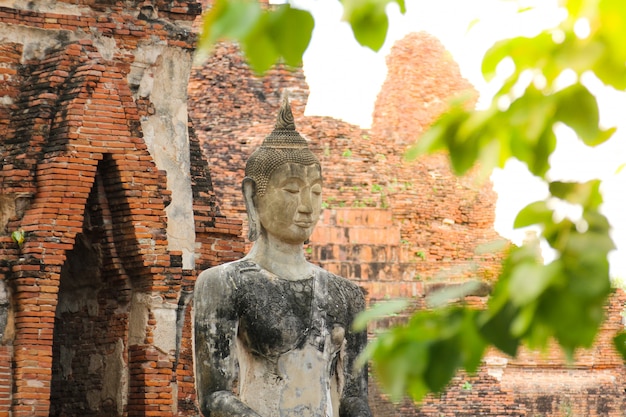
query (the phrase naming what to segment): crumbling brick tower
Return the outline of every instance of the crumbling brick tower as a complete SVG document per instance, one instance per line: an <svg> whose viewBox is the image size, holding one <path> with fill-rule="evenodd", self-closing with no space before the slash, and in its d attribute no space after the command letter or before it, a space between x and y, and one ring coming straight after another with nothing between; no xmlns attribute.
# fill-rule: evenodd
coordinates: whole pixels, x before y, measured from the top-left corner
<svg viewBox="0 0 626 417"><path fill-rule="evenodd" d="M188 303L197 271L242 256L241 222L219 215L207 167L187 118L187 83L195 37L190 25L201 9L195 0L116 1L112 0L41 0L0 7L0 164L0 416L94 415L144 415L163 416L196 414Z"/></svg>

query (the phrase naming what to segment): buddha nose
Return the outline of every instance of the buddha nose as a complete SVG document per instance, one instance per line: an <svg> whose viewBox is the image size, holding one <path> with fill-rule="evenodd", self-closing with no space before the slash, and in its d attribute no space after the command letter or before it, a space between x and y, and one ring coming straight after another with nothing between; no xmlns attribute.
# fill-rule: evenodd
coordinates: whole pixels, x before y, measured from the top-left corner
<svg viewBox="0 0 626 417"><path fill-rule="evenodd" d="M298 207L298 212L308 214L312 213L312 200L311 196L309 192L304 192L300 194L300 203Z"/></svg>

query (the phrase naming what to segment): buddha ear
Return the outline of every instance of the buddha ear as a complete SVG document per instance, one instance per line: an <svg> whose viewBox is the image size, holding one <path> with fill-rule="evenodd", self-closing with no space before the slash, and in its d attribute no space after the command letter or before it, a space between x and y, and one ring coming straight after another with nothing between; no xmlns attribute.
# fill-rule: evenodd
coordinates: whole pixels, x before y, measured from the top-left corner
<svg viewBox="0 0 626 417"><path fill-rule="evenodd" d="M257 209L254 203L254 198L256 194L256 183L251 177L245 177L242 183L242 188L246 210L247 212L249 225L248 238L252 243L258 239L261 227Z"/></svg>

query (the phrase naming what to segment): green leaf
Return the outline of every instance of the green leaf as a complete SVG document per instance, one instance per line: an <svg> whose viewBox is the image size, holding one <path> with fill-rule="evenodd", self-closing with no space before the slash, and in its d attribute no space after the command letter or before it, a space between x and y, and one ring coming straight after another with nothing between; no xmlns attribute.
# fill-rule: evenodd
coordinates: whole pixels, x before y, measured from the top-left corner
<svg viewBox="0 0 626 417"><path fill-rule="evenodd" d="M512 102L508 109L502 112L492 123L501 126L500 136L502 143L508 145L510 155L525 163L533 174L543 178L550 167L549 158L556 146L556 138L553 131L554 115L556 108L556 101L548 95L531 85L525 89L524 94Z"/></svg>
<svg viewBox="0 0 626 417"><path fill-rule="evenodd" d="M579 83L576 83L554 94L558 104L558 108L554 118L562 122L574 130L587 146L596 146L606 141L613 133L616 129L602 130L599 126L599 110L595 96L588 91L586 87Z"/></svg>
<svg viewBox="0 0 626 417"><path fill-rule="evenodd" d="M473 167L479 155L478 135L475 131L466 136L462 136L459 129L454 140L450 140L448 143L450 153L449 154L452 167L456 175L463 175Z"/></svg>
<svg viewBox="0 0 626 417"><path fill-rule="evenodd" d="M520 309L509 302L507 303L495 313L492 311L485 311L484 316L488 318L480 328L480 332L482 336L492 344L505 353L511 356L515 356L520 343L520 338L512 336L511 329L511 324L515 319Z"/></svg>
<svg viewBox="0 0 626 417"><path fill-rule="evenodd" d="M353 323L352 326L355 331L362 331L366 329L369 322L395 314L403 310L408 307L409 301L405 299L396 299L394 300L380 302L368 309L358 314Z"/></svg>
<svg viewBox="0 0 626 417"><path fill-rule="evenodd" d="M399 326L381 335L366 346L367 355L372 358L372 366L378 380L383 388L391 397L392 401L396 402L402 399L405 389L410 385L414 391L423 384L422 378L429 362L429 342L413 339L414 329L404 326ZM362 354L359 359L362 363L367 363L361 360ZM369 350L373 344L374 348Z"/></svg>
<svg viewBox="0 0 626 417"><path fill-rule="evenodd" d="M482 65L482 72L484 77L487 82L492 81L495 77L497 73L497 67L503 59L509 55L510 43L512 42L509 40L504 40L495 43L487 52L483 58Z"/></svg>
<svg viewBox="0 0 626 417"><path fill-rule="evenodd" d="M582 9L583 3L584 5L584 0L570 0L566 2L565 3L565 4L569 14L574 17L579 15Z"/></svg>
<svg viewBox="0 0 626 417"><path fill-rule="evenodd" d="M203 57L210 51L215 43L221 40L227 39L239 41L251 67L258 73L262 73L268 69L282 57L288 65L297 66L302 63L302 57L310 41L315 21L309 12L293 8L288 4L275 7L268 10L262 10L258 2L241 0L217 0L205 17L202 31L198 45L198 56Z"/></svg>
<svg viewBox="0 0 626 417"><path fill-rule="evenodd" d="M598 180L591 180L584 183L555 181L550 183L549 186L550 193L554 196L573 204L579 204L588 209L596 209L601 205L603 201L600 189L601 182Z"/></svg>
<svg viewBox="0 0 626 417"><path fill-rule="evenodd" d="M591 68L594 74L604 83L613 87L618 90L622 90L626 89L626 77L624 77L624 70L619 65L620 60L617 60L615 56L609 55L616 50L606 48L603 55Z"/></svg>
<svg viewBox="0 0 626 417"><path fill-rule="evenodd" d="M533 319L532 326L529 327L527 332L524 336L524 340L528 345L531 349L544 350L548 348L548 342L552 339L553 333L552 329L547 325L538 319Z"/></svg>
<svg viewBox="0 0 626 417"><path fill-rule="evenodd" d="M536 308L537 304L533 302L524 306L520 308L519 312L514 319L511 324L510 330L512 335L519 338L523 337L528 331L534 323L535 313Z"/></svg>
<svg viewBox="0 0 626 417"><path fill-rule="evenodd" d="M451 124L449 119L450 115L444 115L443 117L449 120L444 120L440 123L436 123L423 134L412 148L410 148L406 155L406 159L410 161L423 154L446 148L445 147L445 136L449 129Z"/></svg>
<svg viewBox="0 0 626 417"><path fill-rule="evenodd" d="M626 12L622 1L616 0L601 0L598 5L598 9L600 20L597 37L603 41L606 46L605 59L609 62L605 62L607 68L611 68L622 73L621 80L619 76L612 80L608 80L610 85L618 89L623 89L626 83L623 75L626 58L626 52L623 47L626 41L626 32L623 27L626 27Z"/></svg>
<svg viewBox="0 0 626 417"><path fill-rule="evenodd" d="M306 11L292 8L288 5L283 5L278 8L275 13L271 15L270 24L271 22L270 31L274 44L281 56L285 58L286 63L292 66L299 66L302 62L302 57L310 42L314 25L314 20L310 13Z"/></svg>
<svg viewBox="0 0 626 417"><path fill-rule="evenodd" d="M556 137L551 127L547 127L542 133L533 150L534 154L534 158L528 161L527 162L530 172L542 178L544 178L550 167L549 158L556 148Z"/></svg>
<svg viewBox="0 0 626 417"><path fill-rule="evenodd" d="M272 29L270 15L264 13L257 21L254 27L244 38L240 40L242 44L242 48L248 59L248 62L256 73L260 74L269 69L279 58L280 54L275 45L272 34Z"/></svg>
<svg viewBox="0 0 626 417"><path fill-rule="evenodd" d="M390 0L343 0L344 9L343 20L348 22L351 26L356 40L361 44L377 52L382 46L386 38L389 24L386 12L386 6Z"/></svg>
<svg viewBox="0 0 626 417"><path fill-rule="evenodd" d="M461 363L461 355L455 339L451 339L438 341L432 344L429 351L430 357L428 368L425 373L425 380L432 392L439 392L443 390L455 374Z"/></svg>
<svg viewBox="0 0 626 417"><path fill-rule="evenodd" d="M554 100L531 85L525 90L524 94L513 102L505 114L509 117L511 125L518 130L523 141L520 145L526 146L531 150L533 145L537 145L547 129L552 129L555 107Z"/></svg>
<svg viewBox="0 0 626 417"><path fill-rule="evenodd" d="M479 332L477 322L478 312L473 310L466 310L464 316L463 323L459 330L459 345L461 348L461 354L463 366L466 371L470 373L475 373L481 363L487 345L485 340Z"/></svg>
<svg viewBox="0 0 626 417"><path fill-rule="evenodd" d="M25 234L23 230L19 229L20 230L16 230L11 233L11 239L21 248L25 239Z"/></svg>
<svg viewBox="0 0 626 417"><path fill-rule="evenodd" d="M481 21L481 19L477 18L475 18L471 20L466 29L465 32L467 34L471 31L473 27Z"/></svg>
<svg viewBox="0 0 626 417"><path fill-rule="evenodd" d="M523 263L517 266L512 272L509 283L509 289L512 302L516 305L521 307L534 301L551 285L555 278L560 272L560 265L557 261L545 266L537 263Z"/></svg>
<svg viewBox="0 0 626 417"><path fill-rule="evenodd" d="M543 323L550 327L557 341L567 354L571 356L577 347L587 348L591 346L603 317L603 299L587 300L568 291L562 290L552 290L547 294L537 310L537 314Z"/></svg>
<svg viewBox="0 0 626 417"><path fill-rule="evenodd" d="M615 247L607 229L602 234L594 231L588 231L584 233L569 233L562 257L568 277L568 289L572 294L589 299L604 298L610 292L609 266L607 255Z"/></svg>
<svg viewBox="0 0 626 417"><path fill-rule="evenodd" d="M626 332L622 331L614 337L613 342L614 345L616 349L620 354L625 361L626 361Z"/></svg>
<svg viewBox="0 0 626 417"><path fill-rule="evenodd" d="M406 9L405 0L391 0L394 2L399 5L400 11L403 15L404 14L406 13Z"/></svg>
<svg viewBox="0 0 626 417"><path fill-rule="evenodd" d="M537 68L539 63L547 63L546 57L549 57L555 47L555 44L551 33L545 31L532 38L524 37L518 37L497 42L486 53L483 59L482 66L483 75L486 81L491 81L496 75L497 66L507 57L511 58L515 65L514 74L513 78L517 78L524 70L528 69ZM550 84L555 75L549 75L544 73Z"/></svg>
<svg viewBox="0 0 626 417"><path fill-rule="evenodd" d="M546 201L536 201L526 206L519 212L514 221L514 228L521 228L533 225L542 224L546 224L552 222L553 212L547 205Z"/></svg>
<svg viewBox="0 0 626 417"><path fill-rule="evenodd" d="M398 362L405 362L400 365L403 369L403 373L407 378L412 378L421 379L421 376L426 369L430 361L430 358L428 350L428 345L429 344L408 339L410 340L404 340L402 344L393 352L393 356L399 360Z"/></svg>
<svg viewBox="0 0 626 417"><path fill-rule="evenodd" d="M238 40L245 38L255 26L262 13L258 2L230 0L216 0L209 12L205 15L202 29L198 44L197 53L200 55L206 55L213 47L217 42L226 39Z"/></svg>
<svg viewBox="0 0 626 417"><path fill-rule="evenodd" d="M404 391L408 392L415 401L419 401L429 392L441 391L449 382L461 365L469 372L475 372L479 366L487 344L478 330L477 320L481 311L455 306L428 311L420 311L414 314L407 324L390 329L369 343L365 350L366 354L359 357L359 364L366 364L364 356L371 358L373 369L384 390L391 395L394 401L400 400Z"/></svg>
<svg viewBox="0 0 626 417"><path fill-rule="evenodd" d="M430 391L429 387L425 383L422 378L412 378L407 381L407 392L415 402L420 402Z"/></svg>
<svg viewBox="0 0 626 417"><path fill-rule="evenodd" d="M416 143L412 145L404 155L404 159L408 161L412 161L418 158L418 157L427 153L446 148L445 142L445 138L450 128L449 114L444 114L441 121L437 122L433 125L420 137Z"/></svg>

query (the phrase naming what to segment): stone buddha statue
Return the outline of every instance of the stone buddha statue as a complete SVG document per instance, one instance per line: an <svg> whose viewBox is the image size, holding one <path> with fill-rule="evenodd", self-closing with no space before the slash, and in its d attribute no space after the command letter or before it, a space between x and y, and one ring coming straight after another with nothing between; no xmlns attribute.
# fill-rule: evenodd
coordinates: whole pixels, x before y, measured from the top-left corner
<svg viewBox="0 0 626 417"><path fill-rule="evenodd" d="M311 417L372 416L367 401L367 374L365 369L354 370L354 361L366 344L366 334L352 332L352 320L364 307L364 296L356 285L305 260L303 244L310 236L320 216L322 197L322 178L320 164L296 130L291 110L285 98L274 130L248 160L242 186L249 222L249 239L255 243L243 259L203 271L198 278L194 292L196 376L201 411L206 416Z"/></svg>

